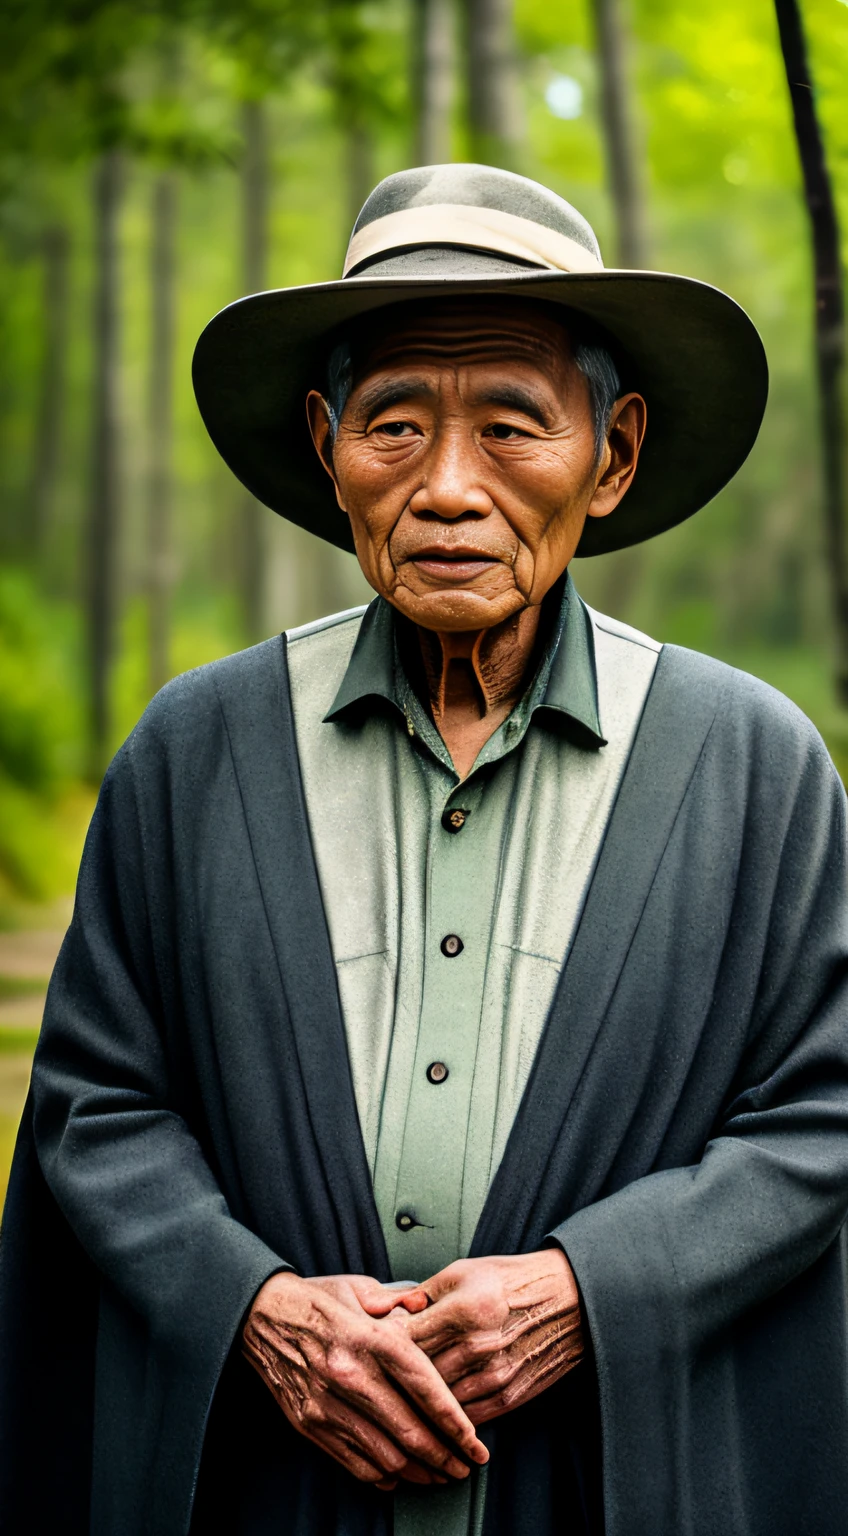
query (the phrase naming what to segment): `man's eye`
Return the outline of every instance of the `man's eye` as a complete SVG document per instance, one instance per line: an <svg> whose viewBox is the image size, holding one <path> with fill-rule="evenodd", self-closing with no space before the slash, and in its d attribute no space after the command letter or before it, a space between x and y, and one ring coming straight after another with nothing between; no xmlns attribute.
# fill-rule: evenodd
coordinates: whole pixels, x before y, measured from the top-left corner
<svg viewBox="0 0 848 1536"><path fill-rule="evenodd" d="M401 421L379 423L375 430L391 437L398 438L412 432L413 429L409 423Z"/></svg>
<svg viewBox="0 0 848 1536"><path fill-rule="evenodd" d="M496 440L504 441L514 437L522 437L526 435L522 430L508 423L493 423L486 429L487 435L493 436Z"/></svg>

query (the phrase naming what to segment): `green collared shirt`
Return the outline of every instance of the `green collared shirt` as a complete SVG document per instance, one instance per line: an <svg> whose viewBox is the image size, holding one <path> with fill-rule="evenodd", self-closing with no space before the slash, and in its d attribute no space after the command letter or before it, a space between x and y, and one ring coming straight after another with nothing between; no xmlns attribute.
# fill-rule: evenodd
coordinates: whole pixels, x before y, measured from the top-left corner
<svg viewBox="0 0 848 1536"><path fill-rule="evenodd" d="M529 687L510 715L484 745L465 783L482 769L517 748L532 720L551 729L560 729L586 747L606 746L599 722L591 621L568 575L546 647ZM364 613L351 659L326 721L355 717L369 701L384 699L404 717L410 737L416 736L447 773L458 779L448 749L409 680L401 659L396 612L386 601L377 598Z"/></svg>
<svg viewBox="0 0 848 1536"><path fill-rule="evenodd" d="M403 663L403 638L393 609L379 598L363 613L343 615L289 635L289 666L296 733L311 831L336 966L358 1109L392 1270L396 1279L424 1279L468 1251L490 1184L501 1158L576 924L651 679L659 646L585 609L569 577L534 677L516 708L485 745L463 781ZM395 1525L401 1536L420 1536L426 1530L458 1536L474 1529L470 1490L404 1491L396 1496Z"/></svg>
<svg viewBox="0 0 848 1536"><path fill-rule="evenodd" d="M519 749L532 723L593 751L607 745L600 729L590 620L568 577L536 674L515 709L484 745L466 779L460 780L447 748L403 667L395 609L380 598L365 613L348 667L325 722L362 721L363 713L387 703L408 732L409 773L416 777L428 834L422 873L425 877L423 967L414 984L420 999L407 1028L396 1031L384 1086L374 1172L376 1198L396 1279L433 1273L468 1250L492 1174L501 1058L494 1020L484 1007L502 860L520 773Z"/></svg>

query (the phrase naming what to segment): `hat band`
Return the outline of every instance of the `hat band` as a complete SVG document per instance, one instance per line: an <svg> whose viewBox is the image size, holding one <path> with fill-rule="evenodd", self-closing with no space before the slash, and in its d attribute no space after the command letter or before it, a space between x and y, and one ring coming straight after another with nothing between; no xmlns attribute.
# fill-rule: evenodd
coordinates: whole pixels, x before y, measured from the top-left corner
<svg viewBox="0 0 848 1536"><path fill-rule="evenodd" d="M369 223L351 237L343 269L344 278L367 259L396 250L418 246L465 246L499 253L539 266L569 273L603 271L603 262L579 242L536 222L499 210L470 205L434 204L409 208L386 215Z"/></svg>

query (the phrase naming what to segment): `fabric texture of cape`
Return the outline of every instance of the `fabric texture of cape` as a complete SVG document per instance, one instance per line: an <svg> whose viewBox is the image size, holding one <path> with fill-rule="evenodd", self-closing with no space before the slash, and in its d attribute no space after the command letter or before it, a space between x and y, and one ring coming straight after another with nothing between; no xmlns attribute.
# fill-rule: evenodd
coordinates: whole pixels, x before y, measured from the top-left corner
<svg viewBox="0 0 848 1536"><path fill-rule="evenodd" d="M563 1528L562 1463L589 1466L594 1370L602 1425L604 1529L613 1536L842 1536L848 1507L848 1333L844 1228L848 1196L848 914L844 795L818 736L794 708L762 684L691 652L663 650L589 893L516 1122L474 1239L473 1254L533 1251L552 1233L572 1259L591 1332L595 1362L492 1426L485 1536L549 1536ZM185 1536L197 1490L194 1528L262 1536L388 1536L390 1501L351 1479L295 1433L237 1353L239 1323L263 1279L287 1262L303 1273L389 1273L356 1114L329 942L306 822L288 695L285 643L278 639L175 681L157 697L108 773L87 843L74 918L54 972L1 1235L0 1527L10 1533L61 1530L65 1536Z"/></svg>

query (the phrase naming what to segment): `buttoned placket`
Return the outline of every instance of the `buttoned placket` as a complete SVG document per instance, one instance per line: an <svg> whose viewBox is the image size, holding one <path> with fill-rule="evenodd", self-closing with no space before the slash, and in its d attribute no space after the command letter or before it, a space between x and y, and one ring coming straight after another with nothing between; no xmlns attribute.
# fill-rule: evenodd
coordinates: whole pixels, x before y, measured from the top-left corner
<svg viewBox="0 0 848 1536"><path fill-rule="evenodd" d="M384 1222L395 1278L425 1277L453 1260L462 1250L462 1206L468 1159L467 1132L475 1083L481 1067L479 1034L492 920L500 868L501 825L487 813L485 771L449 787L435 764L423 766L430 780L430 815L426 883L423 981L418 1033L402 1145L395 1153L394 1223Z"/></svg>
<svg viewBox="0 0 848 1536"><path fill-rule="evenodd" d="M410 855L421 862L422 883L401 919L395 1025L389 1047L377 1120L373 1169L375 1196L395 1279L422 1279L468 1251L491 1178L503 1048L502 1020L498 1011L485 1007L487 974L495 938L504 846L510 835L522 744L536 708L545 703L547 685L569 606L563 602L558 626L531 685L508 718L484 744L469 775L461 782L436 724L411 685L401 658L397 630L382 630L393 647L393 667L387 672L384 652L375 651L370 675L382 696L395 706L399 781L411 770L417 789L409 782L403 796L418 825L397 827L402 864ZM503 988L501 951L498 987ZM343 686L340 706L348 707Z"/></svg>
<svg viewBox="0 0 848 1536"><path fill-rule="evenodd" d="M485 985L501 869L502 847L510 820L509 806L516 775L516 753L548 676L545 664L528 694L482 748L469 776L460 781L446 746L399 665L395 676L409 740L427 787L429 808L424 914L424 958L419 1022L401 1145L377 1143L375 1190L395 1279L425 1278L466 1252L491 1176L492 1134L500 1064L500 1041L481 1040ZM472 1121L489 1126L489 1134L468 1135ZM478 1113L484 1101L491 1112Z"/></svg>

